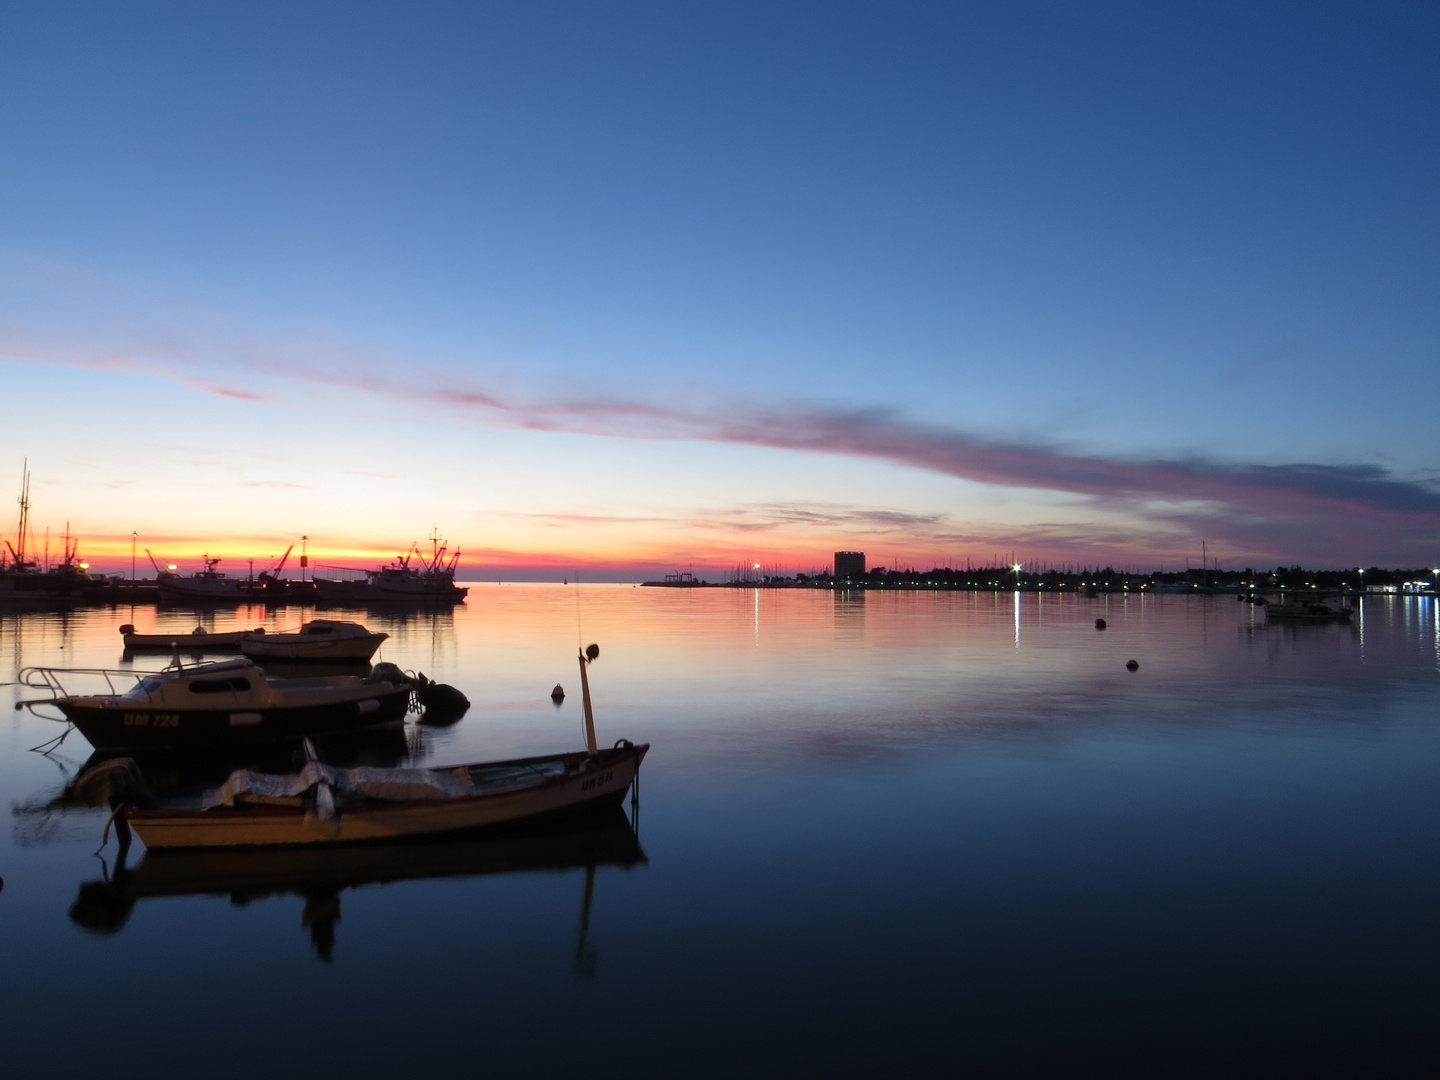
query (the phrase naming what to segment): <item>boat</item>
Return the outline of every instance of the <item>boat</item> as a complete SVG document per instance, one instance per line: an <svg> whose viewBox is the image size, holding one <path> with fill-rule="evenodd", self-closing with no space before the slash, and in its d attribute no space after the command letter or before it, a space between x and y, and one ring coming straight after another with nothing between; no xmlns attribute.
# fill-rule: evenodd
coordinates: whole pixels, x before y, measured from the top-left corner
<svg viewBox="0 0 1440 1080"><path fill-rule="evenodd" d="M119 627L124 647L127 651L171 651L192 654L214 651L235 652L243 640L264 630L245 630L216 633L199 626L188 632L153 633L145 634L136 632L133 624L125 624Z"/></svg>
<svg viewBox="0 0 1440 1080"><path fill-rule="evenodd" d="M150 806L133 805L126 810L129 823L149 849L317 844L388 840L508 825L622 803L650 746L621 742L592 754L576 752L438 768L335 768L312 760L298 773L275 775L236 770L220 788L158 796Z"/></svg>
<svg viewBox="0 0 1440 1080"><path fill-rule="evenodd" d="M1267 620L1273 619L1294 621L1325 622L1349 621L1353 614L1354 608L1337 606L1318 600L1283 600L1280 604L1268 603L1264 605Z"/></svg>
<svg viewBox="0 0 1440 1080"><path fill-rule="evenodd" d="M23 469L18 501L20 509L15 539L4 538L0 543L0 606L48 606L77 602L102 579L89 573L89 565L77 558L78 538L71 535L68 521L63 536L63 558L51 566L48 553L49 545L47 529L45 567L39 564L33 535L29 524L31 476L27 459Z"/></svg>
<svg viewBox="0 0 1440 1080"><path fill-rule="evenodd" d="M303 624L294 632L266 633L262 628L239 641L240 650L245 656L293 660L339 660L368 661L389 635L382 632L372 632L360 624L348 621L317 619Z"/></svg>
<svg viewBox="0 0 1440 1080"><path fill-rule="evenodd" d="M607 750L597 747L586 668L600 653L593 643L579 656L587 750L438 768L338 768L322 763L307 740L307 762L298 773L268 774L237 768L219 788L160 794L148 792L132 759L113 759L76 781L75 793L95 805L109 801L120 824L122 841L132 826L149 849L349 843L415 837L516 824L619 804L634 784L650 745L620 740Z"/></svg>
<svg viewBox="0 0 1440 1080"><path fill-rule="evenodd" d="M222 559L207 556L203 556L204 569L189 575L182 575L175 571L174 564L164 569L155 564L157 573L156 584L162 600L180 600L216 603L239 602L250 598L256 594L253 584L241 578L233 578L216 569Z"/></svg>
<svg viewBox="0 0 1440 1080"><path fill-rule="evenodd" d="M295 679L272 679L250 659L185 666L177 664L158 672L29 667L20 672L17 680L27 687L48 691L49 696L16 703L16 708L54 706L97 750L170 746L211 746L262 741L403 722L413 693L410 683L372 676L329 676ZM110 693L67 694L66 682L102 678ZM122 693L116 691L117 681L134 678L134 686Z"/></svg>
<svg viewBox="0 0 1440 1080"><path fill-rule="evenodd" d="M448 546L436 533L432 533L432 554L427 559L413 543L410 551L374 571L328 566L317 566L312 581L317 602L336 604L362 604L391 601L463 603L468 592L467 588L455 585L454 576L461 552L448 553Z"/></svg>

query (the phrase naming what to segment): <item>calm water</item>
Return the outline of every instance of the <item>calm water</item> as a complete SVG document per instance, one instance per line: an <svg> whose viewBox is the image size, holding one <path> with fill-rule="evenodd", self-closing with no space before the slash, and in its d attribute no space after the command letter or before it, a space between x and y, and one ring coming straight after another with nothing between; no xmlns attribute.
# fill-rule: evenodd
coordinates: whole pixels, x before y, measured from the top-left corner
<svg viewBox="0 0 1440 1080"><path fill-rule="evenodd" d="M1440 613L1428 598L1370 598L1357 625L1278 627L1230 597L1071 598L978 594L874 594L482 585L452 614L348 613L391 635L382 657L459 686L475 705L459 724L334 753L442 764L580 747L576 641L601 643L593 680L600 739L650 741L636 825L611 819L557 832L338 856L222 855L177 863L133 849L124 870L93 856L106 814L51 804L90 751L77 734L50 758L26 750L62 729L5 705L0 778L11 823L0 844L0 1028L11 1075L248 1075L257 1069L377 1075L416 1070L542 1076L1069 1074L1086 1069L1166 1075L1313 1073L1398 1074L1433 1062L1440 991ZM129 609L0 616L0 681L25 664L117 667L119 623L190 629L196 612ZM310 613L297 608L213 613L207 625L290 627ZM557 680L572 694L559 710L547 698Z"/></svg>

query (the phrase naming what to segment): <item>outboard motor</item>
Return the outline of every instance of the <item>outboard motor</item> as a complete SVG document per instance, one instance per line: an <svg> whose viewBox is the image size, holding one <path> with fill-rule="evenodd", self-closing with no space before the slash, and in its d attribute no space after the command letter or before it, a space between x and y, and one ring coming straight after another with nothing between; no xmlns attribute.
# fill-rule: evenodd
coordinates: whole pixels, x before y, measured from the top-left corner
<svg viewBox="0 0 1440 1080"><path fill-rule="evenodd" d="M437 726L443 726L455 723L467 712L470 705L468 698L456 688L447 684L440 684L425 677L423 673L417 673L414 684L416 694L424 710L422 722Z"/></svg>
<svg viewBox="0 0 1440 1080"><path fill-rule="evenodd" d="M388 682L397 686L411 684L411 680L398 665L388 662L382 662L374 665L370 673L364 680L368 683Z"/></svg>

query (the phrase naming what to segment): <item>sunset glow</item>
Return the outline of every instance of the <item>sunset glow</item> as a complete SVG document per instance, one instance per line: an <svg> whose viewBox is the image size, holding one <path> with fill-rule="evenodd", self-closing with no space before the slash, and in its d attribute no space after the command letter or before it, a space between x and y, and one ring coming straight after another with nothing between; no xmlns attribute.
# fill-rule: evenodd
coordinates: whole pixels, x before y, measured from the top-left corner
<svg viewBox="0 0 1440 1080"><path fill-rule="evenodd" d="M1342 23L1253 22L1253 41L1196 48L1185 16L1136 23L1058 12L1044 25L912 12L882 45L843 19L830 32L776 8L753 39L712 11L665 23L578 10L563 33L520 10L397 24L365 8L337 21L297 12L284 46L233 12L175 24L130 20L100 4L82 21L29 10L0 42L0 127L13 164L0 177L0 361L7 423L0 430L0 496L31 460L36 527L73 531L97 567L129 566L132 530L154 554L187 565L207 550L231 568L276 557L306 533L317 561L370 566L438 529L464 552L461 575L587 572L634 578L665 567L822 566L841 548L915 566L980 561L1176 566L1198 561L1201 542L1226 565L1431 563L1440 533L1436 427L1395 406L1426 408L1439 329L1434 313L1436 203L1427 184L1437 149L1413 134L1435 101L1403 80L1424 33L1396 36L1383 62L1352 55ZM726 59L692 57L708 74L691 79L688 43L709 38ZM1143 72L1107 61L1116 43L1155 62ZM1072 146L1072 131L1110 133Z"/></svg>

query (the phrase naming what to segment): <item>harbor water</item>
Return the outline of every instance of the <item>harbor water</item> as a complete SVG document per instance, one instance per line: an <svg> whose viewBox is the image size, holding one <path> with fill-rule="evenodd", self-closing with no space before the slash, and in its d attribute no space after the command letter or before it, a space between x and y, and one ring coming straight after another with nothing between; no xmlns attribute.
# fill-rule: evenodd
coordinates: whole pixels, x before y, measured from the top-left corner
<svg viewBox="0 0 1440 1080"><path fill-rule="evenodd" d="M60 798L91 750L76 733L48 755L31 751L64 726L11 707L23 688L0 687L0 782L9 823L0 836L0 1009L11 1076L254 1076L257 1071L387 1077L417 1072L557 1076L1219 1075L1405 1074L1435 1060L1440 992L1440 610L1432 597L1367 596L1351 624L1279 625L1232 597L690 589L490 583L453 610L323 610L390 634L378 657L460 688L473 704L465 718L342 749L356 759L443 765L583 748L576 646L601 645L590 674L599 740L653 744L624 816L578 826L347 852L213 852L198 860L134 847L118 866L114 839L96 856L107 814ZM0 682L26 666L162 668L166 656L121 660L118 625L149 631L297 626L314 608L103 608L0 614Z"/></svg>

